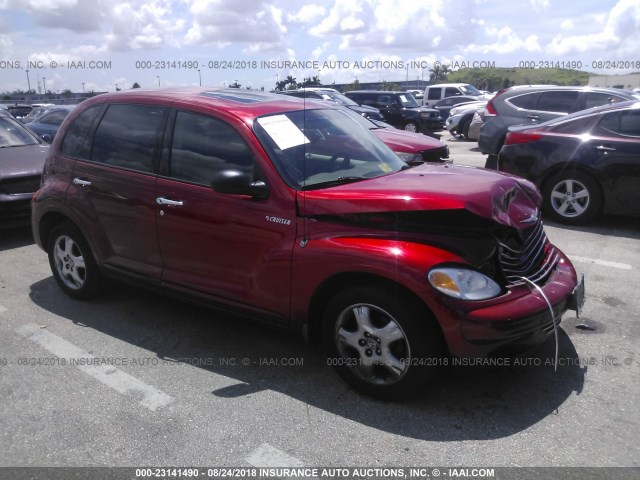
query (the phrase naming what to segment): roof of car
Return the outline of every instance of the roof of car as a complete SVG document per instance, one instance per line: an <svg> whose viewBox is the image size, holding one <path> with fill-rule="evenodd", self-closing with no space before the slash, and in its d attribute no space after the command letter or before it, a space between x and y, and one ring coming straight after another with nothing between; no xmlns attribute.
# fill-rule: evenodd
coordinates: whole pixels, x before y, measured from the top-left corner
<svg viewBox="0 0 640 480"><path fill-rule="evenodd" d="M175 101L187 101L192 104L226 111L250 122L257 116L274 113L315 108L334 108L328 103L271 93L230 88L182 87L160 89L139 89L103 94L84 101L81 105L88 106L103 103L107 101L117 103L134 103L141 100L158 100L165 104Z"/></svg>
<svg viewBox="0 0 640 480"><path fill-rule="evenodd" d="M345 92L345 96L346 95L350 93L357 93L378 94L388 94L392 95L399 94L406 94L411 92L403 91L398 91L376 90L352 90L354 91Z"/></svg>
<svg viewBox="0 0 640 480"><path fill-rule="evenodd" d="M628 90L606 87L576 86L541 85L520 85L516 86L510 87L504 92L520 92L525 89L529 89L539 91L547 90L568 91L572 90L616 93L627 95L634 95L634 93Z"/></svg>

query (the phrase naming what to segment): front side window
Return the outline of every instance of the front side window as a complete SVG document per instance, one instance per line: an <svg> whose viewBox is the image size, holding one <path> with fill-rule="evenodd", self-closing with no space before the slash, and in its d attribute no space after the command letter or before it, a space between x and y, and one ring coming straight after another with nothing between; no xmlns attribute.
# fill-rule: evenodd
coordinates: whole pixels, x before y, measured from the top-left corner
<svg viewBox="0 0 640 480"><path fill-rule="evenodd" d="M608 93L596 92L588 92L584 94L585 102L584 109L586 109L618 102L626 100L622 98Z"/></svg>
<svg viewBox="0 0 640 480"><path fill-rule="evenodd" d="M109 165L127 168L143 172L154 172L153 160L159 132L164 122L166 108L157 106L143 105L125 105L115 104L109 106L98 127L94 136L91 160Z"/></svg>
<svg viewBox="0 0 640 480"><path fill-rule="evenodd" d="M620 135L627 136L640 137L640 110L626 110L624 111L614 112L604 115L598 126L601 129Z"/></svg>
<svg viewBox="0 0 640 480"><path fill-rule="evenodd" d="M459 95L461 95L460 91L456 88L448 87L445 90L445 97L449 97Z"/></svg>
<svg viewBox="0 0 640 480"><path fill-rule="evenodd" d="M216 173L226 169L239 170L252 177L254 169L254 157L251 151L238 132L225 122L212 117L187 112L179 111L176 116L171 152L170 165L170 177L202 185L210 185Z"/></svg>
<svg viewBox="0 0 640 480"><path fill-rule="evenodd" d="M254 132L268 153L282 178L294 189L319 189L394 173L407 166L388 147L374 136L371 132L353 119L350 113L336 109L315 109L311 110L287 112L259 117L254 122Z"/></svg>

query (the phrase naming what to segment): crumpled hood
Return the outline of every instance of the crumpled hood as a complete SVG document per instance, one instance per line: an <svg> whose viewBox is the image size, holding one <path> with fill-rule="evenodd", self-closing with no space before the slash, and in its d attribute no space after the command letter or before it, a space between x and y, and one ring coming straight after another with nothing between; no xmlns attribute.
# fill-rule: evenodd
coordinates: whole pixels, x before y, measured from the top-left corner
<svg viewBox="0 0 640 480"><path fill-rule="evenodd" d="M324 189L299 192L300 198L306 197L298 203L301 213L309 217L326 215L330 216L363 213L453 210L464 209L476 215L516 229L526 228L539 219L540 193L531 182L514 176L480 168L448 165L425 164L420 166L377 178Z"/></svg>

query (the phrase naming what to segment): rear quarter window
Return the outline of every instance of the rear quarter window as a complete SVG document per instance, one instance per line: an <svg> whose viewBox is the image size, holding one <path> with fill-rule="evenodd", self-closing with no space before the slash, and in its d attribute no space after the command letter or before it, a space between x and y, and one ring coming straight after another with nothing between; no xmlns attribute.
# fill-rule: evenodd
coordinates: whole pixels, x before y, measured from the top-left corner
<svg viewBox="0 0 640 480"><path fill-rule="evenodd" d="M88 108L80 114L69 128L63 142L62 149L62 153L67 156L74 158L85 159L89 159L91 143L89 136L90 129L94 121L102 108L102 104Z"/></svg>
<svg viewBox="0 0 640 480"><path fill-rule="evenodd" d="M625 136L640 137L640 111L636 110L625 111L615 112L604 115L602 119L598 125L597 129L606 134L607 132Z"/></svg>

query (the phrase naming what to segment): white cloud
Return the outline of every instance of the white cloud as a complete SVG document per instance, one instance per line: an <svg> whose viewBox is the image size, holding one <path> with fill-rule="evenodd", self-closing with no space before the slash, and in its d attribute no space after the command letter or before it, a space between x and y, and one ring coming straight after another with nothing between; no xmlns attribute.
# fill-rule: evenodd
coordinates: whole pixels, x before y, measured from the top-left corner
<svg viewBox="0 0 640 480"><path fill-rule="evenodd" d="M324 15L326 12L325 8L322 6L314 4L304 5L296 14L287 14L287 21L293 23L301 23L306 24L314 21L318 18Z"/></svg>
<svg viewBox="0 0 640 480"><path fill-rule="evenodd" d="M187 33L185 38L188 44L210 45L220 48L231 43L238 43L248 45L245 51L251 53L269 51L284 45L283 35L287 30L283 22L281 10L268 4L264 1L236 0L195 0L191 3L190 10L193 22Z"/></svg>
<svg viewBox="0 0 640 480"><path fill-rule="evenodd" d="M534 11L539 12L543 11L548 9L550 4L549 0L530 0L530 3L533 8Z"/></svg>
<svg viewBox="0 0 640 480"><path fill-rule="evenodd" d="M564 20L560 25L560 28L563 30L571 30L574 28L574 24L572 20L570 19L566 19L568 20Z"/></svg>
<svg viewBox="0 0 640 480"><path fill-rule="evenodd" d="M465 53L480 53L487 54L491 53L504 54L517 51L538 52L542 50L539 44L538 36L534 35L530 35L524 39L514 32L511 27L507 26L500 29L492 27L485 30L487 36L495 40L493 43L477 45L472 43L464 49Z"/></svg>
<svg viewBox="0 0 640 480"><path fill-rule="evenodd" d="M402 51L454 49L459 46L466 45L473 36L480 22L477 17L474 5L462 0L433 0L427 3L418 4L413 0L398 0L379 2L372 0L340 0L335 2L321 21L309 30L312 35L320 37L339 36L341 50L377 51Z"/></svg>
<svg viewBox="0 0 640 480"><path fill-rule="evenodd" d="M546 48L549 52L556 55L563 55L581 53L602 53L607 52L618 57L625 53L637 53L640 42L640 3L636 0L619 0L617 4L612 8L601 30L596 33L568 36L561 33L555 36Z"/></svg>
<svg viewBox="0 0 640 480"><path fill-rule="evenodd" d="M1 34L0 37L0 57L8 58L11 53L12 53L13 49L13 43L9 35Z"/></svg>

